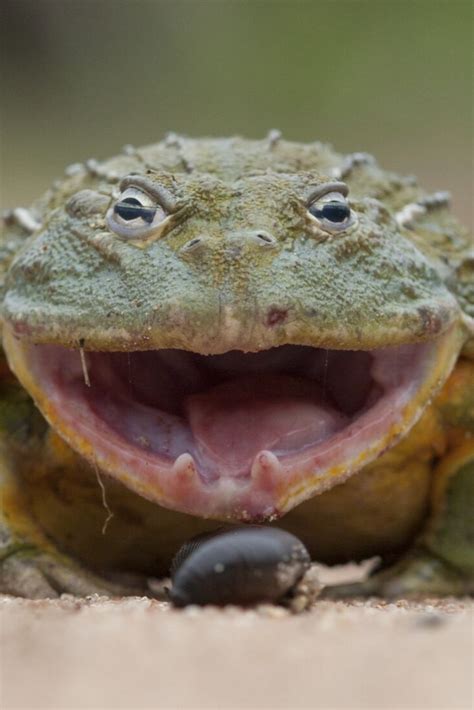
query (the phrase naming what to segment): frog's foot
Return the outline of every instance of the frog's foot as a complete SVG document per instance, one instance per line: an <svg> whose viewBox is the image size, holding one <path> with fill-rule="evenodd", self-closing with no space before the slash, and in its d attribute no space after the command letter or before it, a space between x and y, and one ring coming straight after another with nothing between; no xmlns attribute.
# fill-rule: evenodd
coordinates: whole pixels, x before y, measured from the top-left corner
<svg viewBox="0 0 474 710"><path fill-rule="evenodd" d="M361 582L331 586L326 587L321 594L321 598L339 599L351 597L360 597L377 596L390 599L403 598L414 598L434 596L462 595L472 593L474 589L474 583L442 560L424 551L411 553L392 566L375 573L366 580Z"/></svg>
<svg viewBox="0 0 474 710"><path fill-rule="evenodd" d="M0 592L33 599L58 597L63 593L68 593L82 597L97 594L104 596L119 596L142 595L146 592L139 586L115 583L85 570L66 556L47 552L41 552L33 548L23 548L9 555L0 561Z"/></svg>

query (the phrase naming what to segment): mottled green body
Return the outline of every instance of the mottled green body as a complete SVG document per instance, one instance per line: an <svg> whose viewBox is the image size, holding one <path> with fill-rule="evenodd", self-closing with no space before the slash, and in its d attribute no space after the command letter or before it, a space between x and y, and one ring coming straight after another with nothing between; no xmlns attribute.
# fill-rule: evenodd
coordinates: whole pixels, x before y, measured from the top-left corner
<svg viewBox="0 0 474 710"><path fill-rule="evenodd" d="M405 205L427 197L412 179L388 174L370 162L354 165L345 178L359 220L346 239L332 240L323 232L309 232L305 202L313 187L344 168L344 158L318 143L307 146L279 141L273 144L234 139L218 141L183 141L163 143L102 163L98 176L83 169L62 182L34 207L35 217L44 227L11 267L3 313L16 327L34 331L35 339L75 346L80 338L99 347L129 348L180 347L208 353L232 349L253 350L289 342L350 348L382 346L434 335L443 329L456 307L452 293L457 295L463 308L472 297L472 281L462 286L455 273L469 268L465 253L469 242L443 203L417 220L417 229L399 229L394 216ZM117 185L116 176L147 172L151 181L173 189L179 207L168 230L144 249L118 239L108 229L104 217ZM287 320L270 333L264 326L269 310L289 310ZM270 234L275 242L261 246L253 237L257 231Z"/></svg>
<svg viewBox="0 0 474 710"><path fill-rule="evenodd" d="M96 350L176 348L207 354L234 350L256 351L288 343L349 350L368 349L432 339L451 328L456 335L460 357L472 357L474 302L473 267L470 238L451 215L445 194L428 195L411 177L405 179L380 169L369 155L341 156L324 144L292 144L271 133L267 140L190 140L175 136L146 149L127 149L124 154L99 165L94 161L75 167L26 213L10 213L0 245L0 288L3 292L2 318L15 333L35 341ZM0 469L4 480L5 559L2 588L32 595L64 589L80 592L103 584L79 571L66 579L56 570L70 563L54 564L56 546L74 555L95 571L126 570L150 575L164 572L171 553L184 538L216 524L158 508L115 482L105 481L113 517L105 534L102 490L93 470L53 434L9 377L2 392ZM467 518L474 499L471 439L474 423L471 399L455 389L460 378L472 387L472 362L464 359L434 404L406 440L343 484L297 507L280 522L304 537L315 556L328 562L398 553L410 545L429 518L420 548L452 571L433 576L433 591L465 591L472 588L473 553L471 522ZM162 231L144 240L122 240L107 227L106 214L119 192L120 179L132 174L173 195L175 206ZM339 239L313 223L306 209L313 190L323 183L345 181L355 221ZM425 589L409 566L400 589L382 581L380 590L388 595ZM26 570L29 553L40 581L21 583L17 567ZM49 556L46 563L37 562L45 548ZM450 483L432 485L439 478ZM27 522L33 511L36 523ZM437 462L444 455L449 464Z"/></svg>

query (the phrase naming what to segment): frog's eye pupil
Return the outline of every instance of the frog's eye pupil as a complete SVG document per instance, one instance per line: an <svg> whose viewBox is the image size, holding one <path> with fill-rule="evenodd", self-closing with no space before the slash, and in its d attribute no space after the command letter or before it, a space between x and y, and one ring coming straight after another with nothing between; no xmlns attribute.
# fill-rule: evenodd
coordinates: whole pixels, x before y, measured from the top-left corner
<svg viewBox="0 0 474 710"><path fill-rule="evenodd" d="M341 223L347 220L350 215L350 209L348 205L337 201L332 202L328 202L320 208L316 207L309 208L312 215L319 219L324 219L331 222Z"/></svg>
<svg viewBox="0 0 474 710"><path fill-rule="evenodd" d="M130 221L139 218L143 219L146 223L152 223L156 212L156 208L143 206L137 198L133 197L126 197L114 206L114 212L126 221Z"/></svg>

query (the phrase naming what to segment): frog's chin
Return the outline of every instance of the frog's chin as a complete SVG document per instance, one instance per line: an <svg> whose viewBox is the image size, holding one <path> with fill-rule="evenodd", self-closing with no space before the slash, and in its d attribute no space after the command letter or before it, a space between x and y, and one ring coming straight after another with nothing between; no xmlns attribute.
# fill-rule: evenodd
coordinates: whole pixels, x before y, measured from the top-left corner
<svg viewBox="0 0 474 710"><path fill-rule="evenodd" d="M461 344L453 328L434 340L368 351L358 350L346 351L288 345L252 353L236 351L210 356L179 350L160 350L124 353L71 350L54 345L38 345L16 338L8 328L4 340L9 363L50 423L72 447L92 463L143 496L169 508L199 516L227 520L258 521L276 518L306 499L340 483L391 446L412 427L454 365Z"/></svg>

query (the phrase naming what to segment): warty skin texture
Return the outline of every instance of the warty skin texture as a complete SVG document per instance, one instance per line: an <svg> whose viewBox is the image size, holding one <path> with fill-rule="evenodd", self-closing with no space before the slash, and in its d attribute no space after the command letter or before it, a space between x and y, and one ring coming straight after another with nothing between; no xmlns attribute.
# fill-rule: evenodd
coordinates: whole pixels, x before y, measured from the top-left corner
<svg viewBox="0 0 474 710"><path fill-rule="evenodd" d="M168 170L146 168L138 159L127 156L105 163L103 173L125 175L144 170L150 183L164 186L173 194L178 207L167 230L146 244L118 239L106 226L105 216L118 185L84 171L62 182L36 210L42 227L10 266L3 309L4 318L20 333L32 334L36 342L55 342L73 347L82 339L88 349L140 349L178 347L208 354L235 349L254 351L288 342L338 348L371 348L423 339L444 331L448 324L462 315L450 289L458 259L454 255L452 268L437 269L433 263L446 249L443 241L438 255L429 242L425 259L413 245L412 230L399 230L394 217L402 191L404 203L420 199L420 188L386 176L377 181L378 168L368 165L369 177L349 189L351 204L358 220L343 234L331 235L313 225L307 211L307 201L314 187L329 181L340 157L333 154L331 168L326 146L298 146L292 159L291 143L270 149L263 143L237 140L201 144L197 141L184 141L181 150L194 171L189 173L170 159L178 149L161 145L141 152L147 162L162 160ZM467 244L467 237L460 231L455 237L458 250ZM267 327L274 313L284 314L273 327ZM257 239L262 233L271 238L271 243ZM390 198L394 204L391 214L388 209ZM304 163L293 175L297 163Z"/></svg>
<svg viewBox="0 0 474 710"><path fill-rule="evenodd" d="M325 145L291 143L274 136L262 141L190 139L172 135L163 142L137 150L127 146L124 154L100 164L95 161L75 166L25 215L10 213L0 247L0 283L3 292L2 317L9 332L35 342L95 350L136 350L174 347L210 355L234 349L252 352L288 343L339 349L369 349L433 339L451 329L453 352L472 357L474 303L470 236L454 220L445 199L428 196L413 180L382 171L368 155L341 156ZM16 446L15 456L5 455L7 517L22 521L28 531L15 537L35 539L37 548L44 549L43 533L30 527L26 511L32 508L51 539L97 571L123 567L150 574L154 567L161 573L177 545L189 535L214 527L213 523L161 509L107 479L107 486L125 518L111 523L109 537L100 535L103 519L102 496L93 470L50 432ZM461 428L439 412L435 402L424 414L438 440L425 442L419 425L402 442L343 484L297 507L280 522L301 535L314 555L331 562L402 550L417 536L430 507L434 461L445 452L458 451L457 430L464 448L473 426L470 412ZM146 239L122 240L108 228L106 215L118 196L122 179L166 190L175 204L164 229ZM312 193L323 184L342 181L347 185L354 223L341 233L331 233L315 224L307 210ZM120 543L129 534L143 545L135 561L130 545ZM344 542L331 532L339 515ZM450 374L446 371L439 379L437 390ZM71 509L64 515L64 495ZM383 530L379 550L377 529ZM452 391L448 381L442 394ZM472 372L468 359L462 365ZM416 573L408 571L410 584Z"/></svg>

